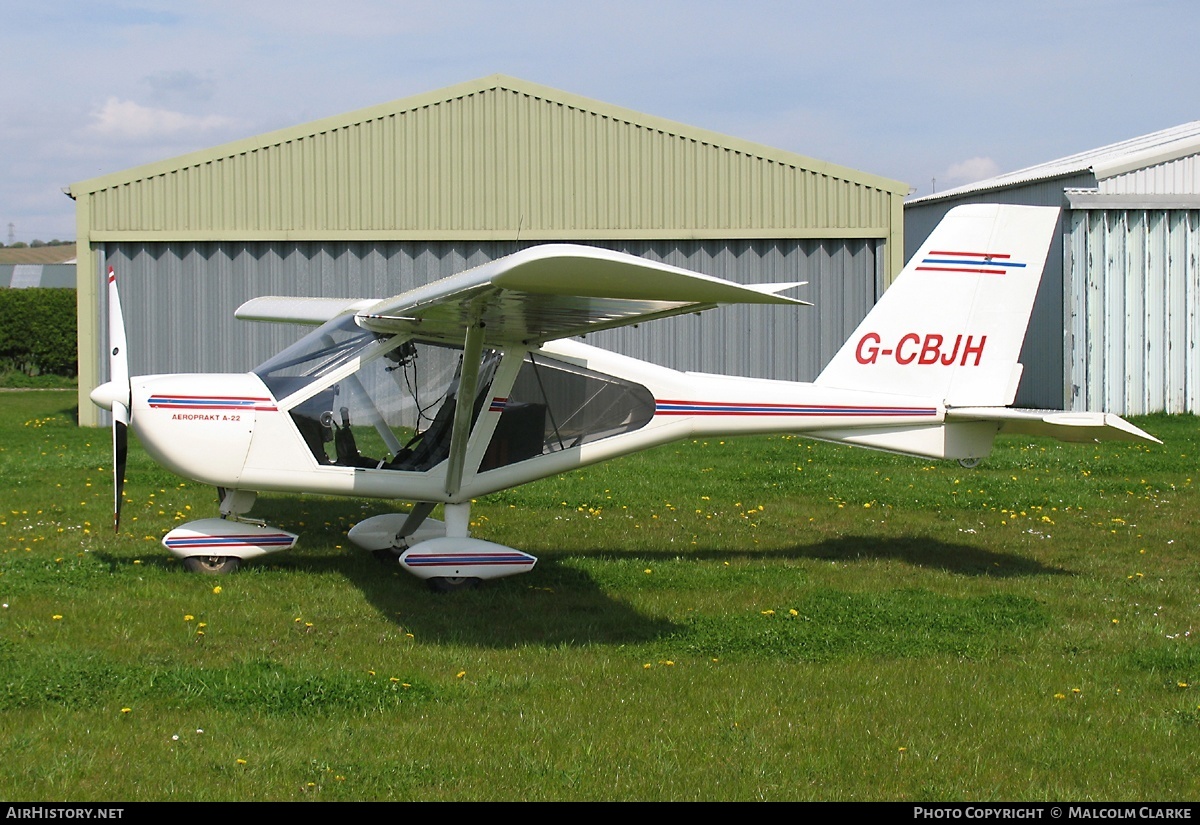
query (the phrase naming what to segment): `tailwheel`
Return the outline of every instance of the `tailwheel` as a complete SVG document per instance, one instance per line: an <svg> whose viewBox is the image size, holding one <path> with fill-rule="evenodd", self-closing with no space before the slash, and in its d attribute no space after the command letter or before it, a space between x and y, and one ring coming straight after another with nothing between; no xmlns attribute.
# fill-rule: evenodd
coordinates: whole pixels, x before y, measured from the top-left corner
<svg viewBox="0 0 1200 825"><path fill-rule="evenodd" d="M213 575L228 574L233 572L239 567L241 559L234 556L191 556L182 559L183 566L191 572Z"/></svg>
<svg viewBox="0 0 1200 825"><path fill-rule="evenodd" d="M435 592L442 593L453 592L476 588L481 584L482 579L474 577L432 577L426 580L430 588Z"/></svg>

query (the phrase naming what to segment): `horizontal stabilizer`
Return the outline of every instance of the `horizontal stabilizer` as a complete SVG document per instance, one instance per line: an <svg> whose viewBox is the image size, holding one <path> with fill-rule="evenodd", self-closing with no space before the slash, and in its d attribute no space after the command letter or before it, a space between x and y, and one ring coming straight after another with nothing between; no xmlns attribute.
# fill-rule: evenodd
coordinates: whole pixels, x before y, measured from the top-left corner
<svg viewBox="0 0 1200 825"><path fill-rule="evenodd" d="M990 421L1000 424L1000 433L1051 437L1066 442L1139 441L1150 443L1162 443L1158 439L1114 414L1097 412L1077 412L989 407L972 408L948 408L944 417L947 422Z"/></svg>

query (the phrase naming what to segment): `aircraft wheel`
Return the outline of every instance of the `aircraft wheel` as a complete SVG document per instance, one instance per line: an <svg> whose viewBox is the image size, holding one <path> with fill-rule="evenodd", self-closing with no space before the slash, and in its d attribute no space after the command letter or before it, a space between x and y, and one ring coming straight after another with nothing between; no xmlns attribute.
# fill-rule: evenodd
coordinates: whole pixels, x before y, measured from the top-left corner
<svg viewBox="0 0 1200 825"><path fill-rule="evenodd" d="M191 572L215 575L233 573L239 566L241 561L238 557L228 556L193 556L182 559L184 567Z"/></svg>
<svg viewBox="0 0 1200 825"><path fill-rule="evenodd" d="M481 579L472 577L434 577L427 580L429 587L435 592L444 593L476 588L481 584Z"/></svg>
<svg viewBox="0 0 1200 825"><path fill-rule="evenodd" d="M958 462L962 468L971 469L978 467L983 459L976 457L961 459Z"/></svg>
<svg viewBox="0 0 1200 825"><path fill-rule="evenodd" d="M381 563L391 566L397 564L404 549L385 548L371 551L373 557Z"/></svg>

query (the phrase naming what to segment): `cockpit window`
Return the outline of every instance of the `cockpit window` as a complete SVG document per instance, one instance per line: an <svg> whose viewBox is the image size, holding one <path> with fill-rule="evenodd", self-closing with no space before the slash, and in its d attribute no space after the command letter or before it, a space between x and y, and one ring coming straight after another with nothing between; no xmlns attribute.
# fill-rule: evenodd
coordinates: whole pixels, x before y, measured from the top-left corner
<svg viewBox="0 0 1200 825"><path fill-rule="evenodd" d="M501 416L480 469L484 471L541 455L569 449L641 428L653 420L655 409L654 397L647 388L635 383L542 355L530 353L526 357L515 382L503 404Z"/></svg>
<svg viewBox="0 0 1200 825"><path fill-rule="evenodd" d="M294 344L261 364L254 371L264 382L279 401L286 398L315 380L344 364L382 336L358 327L353 313L348 313L326 323Z"/></svg>
<svg viewBox="0 0 1200 825"><path fill-rule="evenodd" d="M277 394L284 385L292 396L299 387L316 383L299 402L290 407L289 414L319 465L419 472L428 471L449 455L455 411L461 396L472 404L472 423L476 419L503 353L496 349L483 349L474 390L459 393L464 357L462 348L408 339L401 341L384 336L378 348L365 347L376 337L356 335L354 329L336 326L318 331L296 347L260 367L258 372ZM316 380L357 355L362 359L354 372L334 379Z"/></svg>

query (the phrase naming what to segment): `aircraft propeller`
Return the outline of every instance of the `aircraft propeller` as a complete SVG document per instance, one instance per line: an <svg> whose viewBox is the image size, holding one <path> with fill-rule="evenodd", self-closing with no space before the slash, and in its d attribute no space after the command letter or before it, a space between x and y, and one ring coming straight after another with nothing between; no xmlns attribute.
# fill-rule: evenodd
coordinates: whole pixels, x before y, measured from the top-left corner
<svg viewBox="0 0 1200 825"><path fill-rule="evenodd" d="M114 532L118 532L128 448L128 428L131 418L131 392L128 362L126 351L126 333L114 269L110 267L108 273L108 324L110 381L97 389L93 396L103 393L103 406L108 406L112 412L113 427L112 436L113 448Z"/></svg>

